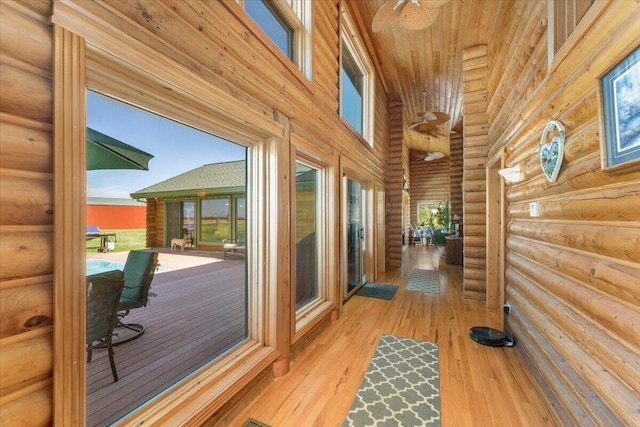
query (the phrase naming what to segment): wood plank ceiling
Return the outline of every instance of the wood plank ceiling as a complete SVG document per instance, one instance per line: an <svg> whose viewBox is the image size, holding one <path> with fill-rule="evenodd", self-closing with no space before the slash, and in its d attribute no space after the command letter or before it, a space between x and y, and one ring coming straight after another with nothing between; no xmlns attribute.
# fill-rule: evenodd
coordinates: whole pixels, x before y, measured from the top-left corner
<svg viewBox="0 0 640 427"><path fill-rule="evenodd" d="M403 104L404 130L404 141L412 152L426 152L429 145L432 151L440 151L449 156L449 136L453 129L462 132L463 101L462 54L464 48L487 43L498 25L502 9L509 6L511 0L452 0L441 7L434 24L424 30L413 31L402 28L397 23L377 33L372 33L371 26L374 15L387 0L355 0L348 3L359 26L366 30L365 41L374 53L372 58L378 70L390 100L401 100ZM439 136L428 136L406 129L419 118L418 112L424 111L422 93L425 89L428 93L426 110L444 112L452 118L432 132Z"/></svg>

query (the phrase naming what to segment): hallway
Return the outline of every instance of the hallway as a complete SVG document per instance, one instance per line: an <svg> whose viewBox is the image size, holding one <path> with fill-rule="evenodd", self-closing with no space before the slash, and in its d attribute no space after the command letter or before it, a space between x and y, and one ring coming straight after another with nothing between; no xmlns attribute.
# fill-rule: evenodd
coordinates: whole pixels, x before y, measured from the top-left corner
<svg viewBox="0 0 640 427"><path fill-rule="evenodd" d="M251 390L253 400L248 404L243 401L222 419L214 417L206 425L241 426L249 417L274 427L341 426L347 413L381 335L387 334L434 342L439 345L441 416L442 426L533 426L554 425L554 421L532 378L528 374L518 348L492 348L475 343L469 337L469 328L473 326L489 326L501 329L499 314L486 311L483 303L462 300L462 267L446 265L441 249L430 247L409 247L403 253L403 267L389 272L377 282L400 285L392 301L356 296L346 302L340 319L326 326L305 345L299 346L293 355L290 373L280 378L267 378ZM405 290L413 268L440 269L440 295Z"/></svg>

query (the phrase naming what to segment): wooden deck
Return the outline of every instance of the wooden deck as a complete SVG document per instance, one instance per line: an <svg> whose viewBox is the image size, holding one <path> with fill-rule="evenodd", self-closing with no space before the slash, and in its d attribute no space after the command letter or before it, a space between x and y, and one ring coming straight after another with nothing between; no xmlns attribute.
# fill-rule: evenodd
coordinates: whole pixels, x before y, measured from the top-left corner
<svg viewBox="0 0 640 427"><path fill-rule="evenodd" d="M159 263L173 270L155 274L150 291L157 295L150 298L150 304L146 307L134 310L126 317L127 322L143 323L147 329L139 339L115 347L115 361L119 377L119 382L113 382L106 350L94 351L92 361L87 364L87 426L103 426L109 424L137 407L245 338L245 258L240 256L223 258L223 254L191 251L171 252L159 249ZM118 261L125 261L127 252L104 254L87 254L88 258L106 258ZM127 334L121 332L120 338Z"/></svg>

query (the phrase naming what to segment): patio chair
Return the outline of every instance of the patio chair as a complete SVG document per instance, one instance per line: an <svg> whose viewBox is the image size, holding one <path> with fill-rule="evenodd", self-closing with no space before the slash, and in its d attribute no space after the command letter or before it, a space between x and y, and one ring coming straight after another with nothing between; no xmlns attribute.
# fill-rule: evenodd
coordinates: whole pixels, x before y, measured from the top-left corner
<svg viewBox="0 0 640 427"><path fill-rule="evenodd" d="M114 342L114 345L119 345L137 338L143 334L145 330L144 324L136 323L127 323L123 320L130 312L130 310L147 306L150 288L158 262L157 263L158 256L157 252L140 250L133 250L129 252L124 268L124 288L119 302L118 311L118 328L124 327L136 333L133 336Z"/></svg>
<svg viewBox="0 0 640 427"><path fill-rule="evenodd" d="M412 228L412 244L415 245L422 245L422 237L421 239L422 228L421 226L417 226L414 228Z"/></svg>
<svg viewBox="0 0 640 427"><path fill-rule="evenodd" d="M240 233L238 239L223 239L223 249L225 258L232 253L237 255L246 251L246 244L245 233Z"/></svg>
<svg viewBox="0 0 640 427"><path fill-rule="evenodd" d="M111 272L88 276L86 280L87 292L86 330L87 362L91 362L93 349L100 348L107 348L114 382L118 381L118 377L115 364L112 338L114 329L117 323L118 306L124 283L122 271L116 270Z"/></svg>

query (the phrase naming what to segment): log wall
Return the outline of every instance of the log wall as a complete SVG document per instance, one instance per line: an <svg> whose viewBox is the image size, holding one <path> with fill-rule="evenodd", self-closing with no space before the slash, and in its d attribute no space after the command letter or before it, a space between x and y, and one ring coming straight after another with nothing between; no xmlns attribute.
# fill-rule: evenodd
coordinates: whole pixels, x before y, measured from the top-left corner
<svg viewBox="0 0 640 427"><path fill-rule="evenodd" d="M486 181L486 168L488 157L489 130L487 110L487 84L489 73L487 45L479 45L467 48L463 52L464 111L463 166L463 217L464 270L463 293L465 298L482 300L486 298Z"/></svg>
<svg viewBox="0 0 640 427"><path fill-rule="evenodd" d="M53 202L52 43L49 16L52 11L48 2L3 2L0 7L0 279L0 425L50 426L52 410L53 324Z"/></svg>
<svg viewBox="0 0 640 427"><path fill-rule="evenodd" d="M55 358L52 335L54 327L53 274L53 102L52 70L53 66L52 5L50 0L11 1L0 1L0 215L0 425L50 426L53 421L53 369ZM234 0L199 2L176 2L172 0L83 2L74 2L106 26L111 25L127 33L162 58L176 62L217 88L247 105L247 124L278 111L291 122L289 139L295 137L317 143L319 152L331 153L330 159L345 158L362 168L362 173L373 181L389 183L389 122L403 122L401 117L389 118L387 111L392 109L379 79L376 83L376 123L373 149L338 116L339 46L339 1L335 0L313 1L313 76L309 81L291 64L281 60L271 42L265 42L261 31ZM162 202L147 211L150 220L163 217ZM161 229L148 235L150 245L162 245ZM387 193L390 200L401 198L402 188ZM400 233L388 241L400 247ZM59 403L69 396L55 396Z"/></svg>
<svg viewBox="0 0 640 427"><path fill-rule="evenodd" d="M403 168L407 167L405 162L406 146L403 142L403 121L402 110L403 106L401 102L396 101L392 101L389 108L390 131L389 176L389 181L387 185L387 196L389 213L387 223L387 237L389 244L388 248L389 256L389 265L398 266L402 264L402 235L406 231L405 222L403 187Z"/></svg>
<svg viewBox="0 0 640 427"><path fill-rule="evenodd" d="M458 215L463 220L463 191L462 187L463 177L463 149L462 134L452 134L450 138L450 215L452 219L454 215Z"/></svg>
<svg viewBox="0 0 640 427"><path fill-rule="evenodd" d="M526 356L565 425L640 425L640 170L612 174L601 171L600 146L604 143L599 124L598 78L640 44L640 3L632 1L596 2L549 65L546 39L550 33L546 2L521 1L511 3L497 19L504 23L489 43L488 113L490 156L502 149L506 151L506 166L520 165L527 175L521 183L507 183L506 296L513 309L506 322L518 341L517 346ZM545 125L550 120L559 120L566 128L565 158L556 182L550 183L542 173L537 149ZM529 217L530 202L540 202L541 217Z"/></svg>
<svg viewBox="0 0 640 427"><path fill-rule="evenodd" d="M411 175L410 184L410 223L415 226L417 224L418 204L425 203L435 204L446 201L450 199L450 162L449 158L445 158L428 162L419 157L412 156L410 164Z"/></svg>

